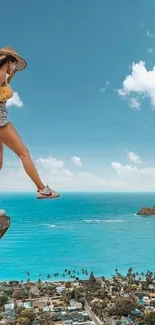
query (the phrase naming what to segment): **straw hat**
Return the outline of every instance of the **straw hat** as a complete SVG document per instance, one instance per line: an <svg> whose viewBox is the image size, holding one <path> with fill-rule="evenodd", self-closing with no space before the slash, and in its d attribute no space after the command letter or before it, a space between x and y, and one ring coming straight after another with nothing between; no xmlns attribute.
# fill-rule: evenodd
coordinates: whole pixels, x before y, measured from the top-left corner
<svg viewBox="0 0 155 325"><path fill-rule="evenodd" d="M1 48L0 51L0 59L5 57L9 55L13 56L17 61L17 66L16 66L18 71L20 71L26 68L27 64L27 62L21 57L19 55L16 50L13 49L9 47L3 47L5 48Z"/></svg>

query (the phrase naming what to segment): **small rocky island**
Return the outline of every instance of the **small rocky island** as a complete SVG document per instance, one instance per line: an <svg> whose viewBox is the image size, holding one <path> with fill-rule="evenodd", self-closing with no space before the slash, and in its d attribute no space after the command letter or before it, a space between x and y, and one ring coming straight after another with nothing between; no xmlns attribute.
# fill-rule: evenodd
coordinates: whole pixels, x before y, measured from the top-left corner
<svg viewBox="0 0 155 325"><path fill-rule="evenodd" d="M144 207L142 208L141 209L137 214L138 215L153 216L155 216L155 206L151 207L153 208Z"/></svg>

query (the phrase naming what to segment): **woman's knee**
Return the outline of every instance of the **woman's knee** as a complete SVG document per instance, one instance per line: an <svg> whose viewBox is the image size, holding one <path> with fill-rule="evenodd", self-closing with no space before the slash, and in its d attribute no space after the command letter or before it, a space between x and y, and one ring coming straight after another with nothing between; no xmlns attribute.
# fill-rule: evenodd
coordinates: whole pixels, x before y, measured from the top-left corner
<svg viewBox="0 0 155 325"><path fill-rule="evenodd" d="M27 148L25 147L17 154L22 161L24 158L29 158L30 156L30 154Z"/></svg>

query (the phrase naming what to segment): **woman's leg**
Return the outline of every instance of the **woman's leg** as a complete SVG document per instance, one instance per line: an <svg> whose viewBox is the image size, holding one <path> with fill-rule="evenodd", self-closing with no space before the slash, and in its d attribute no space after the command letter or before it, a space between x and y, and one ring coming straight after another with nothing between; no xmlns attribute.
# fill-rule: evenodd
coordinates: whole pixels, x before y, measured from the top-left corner
<svg viewBox="0 0 155 325"><path fill-rule="evenodd" d="M2 169L3 163L3 145L1 141L0 142L0 171Z"/></svg>
<svg viewBox="0 0 155 325"><path fill-rule="evenodd" d="M35 166L31 159L29 152L23 142L13 125L9 122L6 126L0 127L0 141L3 143L14 152L17 154L17 155L21 160L24 168L26 172L33 182L34 182L38 189L42 190L45 186L42 182L39 176Z"/></svg>

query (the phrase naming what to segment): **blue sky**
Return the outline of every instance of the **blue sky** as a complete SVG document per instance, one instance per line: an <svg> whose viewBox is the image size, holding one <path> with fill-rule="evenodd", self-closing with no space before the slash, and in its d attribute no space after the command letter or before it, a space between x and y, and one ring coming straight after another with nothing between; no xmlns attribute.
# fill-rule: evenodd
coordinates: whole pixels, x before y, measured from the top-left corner
<svg viewBox="0 0 155 325"><path fill-rule="evenodd" d="M155 190L155 109L153 99L155 95L155 76L153 70L155 62L155 26L154 15L155 5L154 1L150 0L148 5L146 1L139 1L85 0L63 0L27 1L21 5L21 1L15 0L13 2L1 4L1 25L3 29L1 36L1 47L10 46L18 50L28 62L28 67L25 71L18 73L12 83L13 90L18 94L23 103L22 107L17 107L10 102L9 117L28 147L44 181L50 185L63 190ZM4 168L1 174L0 190L34 190L34 186L22 170L19 161L12 152L5 148ZM21 106L18 97L16 106ZM131 79L125 79L129 74ZM133 62L138 65L133 66Z"/></svg>

